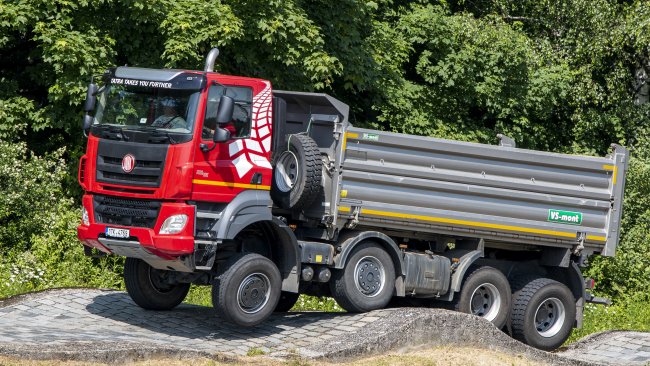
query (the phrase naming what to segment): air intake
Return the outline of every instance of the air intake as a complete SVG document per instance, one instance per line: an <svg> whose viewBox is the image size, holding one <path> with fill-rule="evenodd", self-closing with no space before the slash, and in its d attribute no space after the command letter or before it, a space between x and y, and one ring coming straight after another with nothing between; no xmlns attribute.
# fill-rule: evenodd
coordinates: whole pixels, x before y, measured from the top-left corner
<svg viewBox="0 0 650 366"><path fill-rule="evenodd" d="M204 71L207 72L213 72L214 70L214 65L217 58L219 54L219 50L216 47L211 49L206 58L205 67Z"/></svg>

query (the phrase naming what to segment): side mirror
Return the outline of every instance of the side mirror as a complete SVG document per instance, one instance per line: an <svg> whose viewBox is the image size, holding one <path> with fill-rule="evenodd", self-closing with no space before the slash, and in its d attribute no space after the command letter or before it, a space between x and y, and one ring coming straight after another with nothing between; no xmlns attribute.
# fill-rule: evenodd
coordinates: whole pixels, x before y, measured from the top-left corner
<svg viewBox="0 0 650 366"><path fill-rule="evenodd" d="M223 95L220 97L219 106L217 111L216 122L218 124L224 124L228 123L232 120L234 111L234 102L233 98ZM216 137L216 132L215 135Z"/></svg>
<svg viewBox="0 0 650 366"><path fill-rule="evenodd" d="M96 94L98 90L98 86L93 83L89 83L84 107L84 111L88 113L93 111L95 109L96 99Z"/></svg>
<svg viewBox="0 0 650 366"><path fill-rule="evenodd" d="M228 141L230 138L230 133L227 129L221 128L216 128L213 137L213 142L217 143L222 142Z"/></svg>

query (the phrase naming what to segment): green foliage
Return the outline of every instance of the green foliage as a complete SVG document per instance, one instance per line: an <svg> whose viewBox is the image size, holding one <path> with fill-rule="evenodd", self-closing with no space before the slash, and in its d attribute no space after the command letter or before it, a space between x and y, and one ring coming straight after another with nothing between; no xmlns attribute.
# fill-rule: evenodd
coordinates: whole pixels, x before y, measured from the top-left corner
<svg viewBox="0 0 650 366"><path fill-rule="evenodd" d="M205 306L212 306L211 290L211 286L202 286L192 285L188 294L184 302L191 304Z"/></svg>
<svg viewBox="0 0 650 366"><path fill-rule="evenodd" d="M558 140L566 139L566 130L557 125L551 128L557 110L569 91L572 78L570 71L565 63L548 64L543 51L537 50L525 33L496 17L476 19L467 14L449 15L440 7L415 5L400 20L398 26L410 47L411 51L405 65L406 73L418 76L390 88L389 94L398 98L389 99L378 119L395 131L447 137L471 141L491 142L498 131L507 134L524 146L555 150L559 150Z"/></svg>
<svg viewBox="0 0 650 366"><path fill-rule="evenodd" d="M249 348L246 354L246 356L260 356L266 354L262 349L256 347L253 347Z"/></svg>
<svg viewBox="0 0 650 366"><path fill-rule="evenodd" d="M67 169L61 158L63 150L39 158L28 151L24 143L0 143L0 297L53 287L78 286L105 287L121 287L121 258L116 258L100 261L84 256L83 249L76 236L76 227L79 222L80 213L73 205L72 200L64 197L62 183Z"/></svg>
<svg viewBox="0 0 650 366"><path fill-rule="evenodd" d="M0 298L28 292L50 288L66 287L123 288L121 273L123 264L123 258L117 257L110 257L99 260L84 256L83 248L76 237L76 228L79 222L79 213L77 209L72 209L67 205L59 205L49 210L51 220L48 224L46 232L31 237L30 249L20 252L14 251L0 255L0 292Z"/></svg>
<svg viewBox="0 0 650 366"><path fill-rule="evenodd" d="M302 294L294 306L290 311L314 311L337 312L343 312L344 310L337 304L335 300L331 298L310 296ZM212 306L211 293L211 286L197 286L193 285L191 288L189 293L185 300L186 303L204 306Z"/></svg>
<svg viewBox="0 0 650 366"><path fill-rule="evenodd" d="M623 222L620 242L615 257L593 257L593 262L586 274L594 278L597 284L596 290L614 298L620 298L639 293L646 293L650 285L650 165L646 159L632 158L630 163L626 185Z"/></svg>
<svg viewBox="0 0 650 366"><path fill-rule="evenodd" d="M28 249L32 236L44 233L54 220L53 207L57 207L60 201L70 203L69 199L64 198L61 186L61 182L65 174L65 165L61 158L63 148L48 156L42 157L36 156L28 151L24 143L13 144L0 142L0 195L0 251L22 251Z"/></svg>
<svg viewBox="0 0 650 366"><path fill-rule="evenodd" d="M310 296L302 294L294 306L290 311L314 311L337 312L344 312L344 311L333 298L327 297L320 297Z"/></svg>
<svg viewBox="0 0 650 366"><path fill-rule="evenodd" d="M578 329L574 329L566 344L572 343L585 336L594 333L607 330L621 330L650 331L650 298L647 294L638 294L634 296L619 300L611 306L606 306L591 304L587 304L584 309L584 323L582 328Z"/></svg>

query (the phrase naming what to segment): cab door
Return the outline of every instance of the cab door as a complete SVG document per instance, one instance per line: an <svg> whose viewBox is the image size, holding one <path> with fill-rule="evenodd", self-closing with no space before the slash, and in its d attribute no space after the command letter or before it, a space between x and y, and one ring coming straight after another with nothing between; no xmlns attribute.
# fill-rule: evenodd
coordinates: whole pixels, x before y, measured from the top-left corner
<svg viewBox="0 0 650 366"><path fill-rule="evenodd" d="M201 127L200 135L201 145L209 147L209 152L197 144L196 158L194 167L192 199L198 201L229 202L240 192L247 189L270 190L272 171L270 162L271 154L272 114L272 92L270 82L261 80L223 76L218 76L216 81L209 84L203 109L199 119ZM224 94L234 99L235 105L232 122L218 127L213 121L205 120L205 112L210 108L218 108L219 99ZM224 128L230 132L230 140L213 145L212 137L216 128Z"/></svg>

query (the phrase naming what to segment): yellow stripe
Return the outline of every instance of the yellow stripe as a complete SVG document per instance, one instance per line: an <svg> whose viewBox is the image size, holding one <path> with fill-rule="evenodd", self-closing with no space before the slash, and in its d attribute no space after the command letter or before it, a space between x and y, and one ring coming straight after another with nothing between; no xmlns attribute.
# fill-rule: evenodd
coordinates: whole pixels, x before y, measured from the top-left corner
<svg viewBox="0 0 650 366"><path fill-rule="evenodd" d="M575 233L554 231L550 230L526 228L508 225L495 224L462 220L419 215L398 213L366 209L362 209L360 213L365 214L397 218L412 219L425 221L460 225L505 230L548 235L574 238L576 237ZM604 237L590 235L586 237L591 240L606 241ZM352 210L348 207L339 207L339 211L344 212L349 212Z"/></svg>
<svg viewBox="0 0 650 366"><path fill-rule="evenodd" d="M355 139L358 138L358 133L348 132L346 132L343 139L342 148L344 152L346 150L347 142L347 138L351 138Z"/></svg>
<svg viewBox="0 0 650 366"><path fill-rule="evenodd" d="M617 166L613 165L603 165L602 168L608 171L612 171L613 173L612 175L613 185L615 185L617 180Z"/></svg>
<svg viewBox="0 0 650 366"><path fill-rule="evenodd" d="M347 197L348 191L346 190L341 190L340 197L343 198Z"/></svg>
<svg viewBox="0 0 650 366"><path fill-rule="evenodd" d="M235 188L253 189L262 190L270 190L270 186L264 185L245 184L241 183L228 182L205 180L194 179L192 182L196 184L204 185L219 186Z"/></svg>
<svg viewBox="0 0 650 366"><path fill-rule="evenodd" d="M593 235L587 235L586 238L588 240L602 241L606 241L606 237L599 236Z"/></svg>

